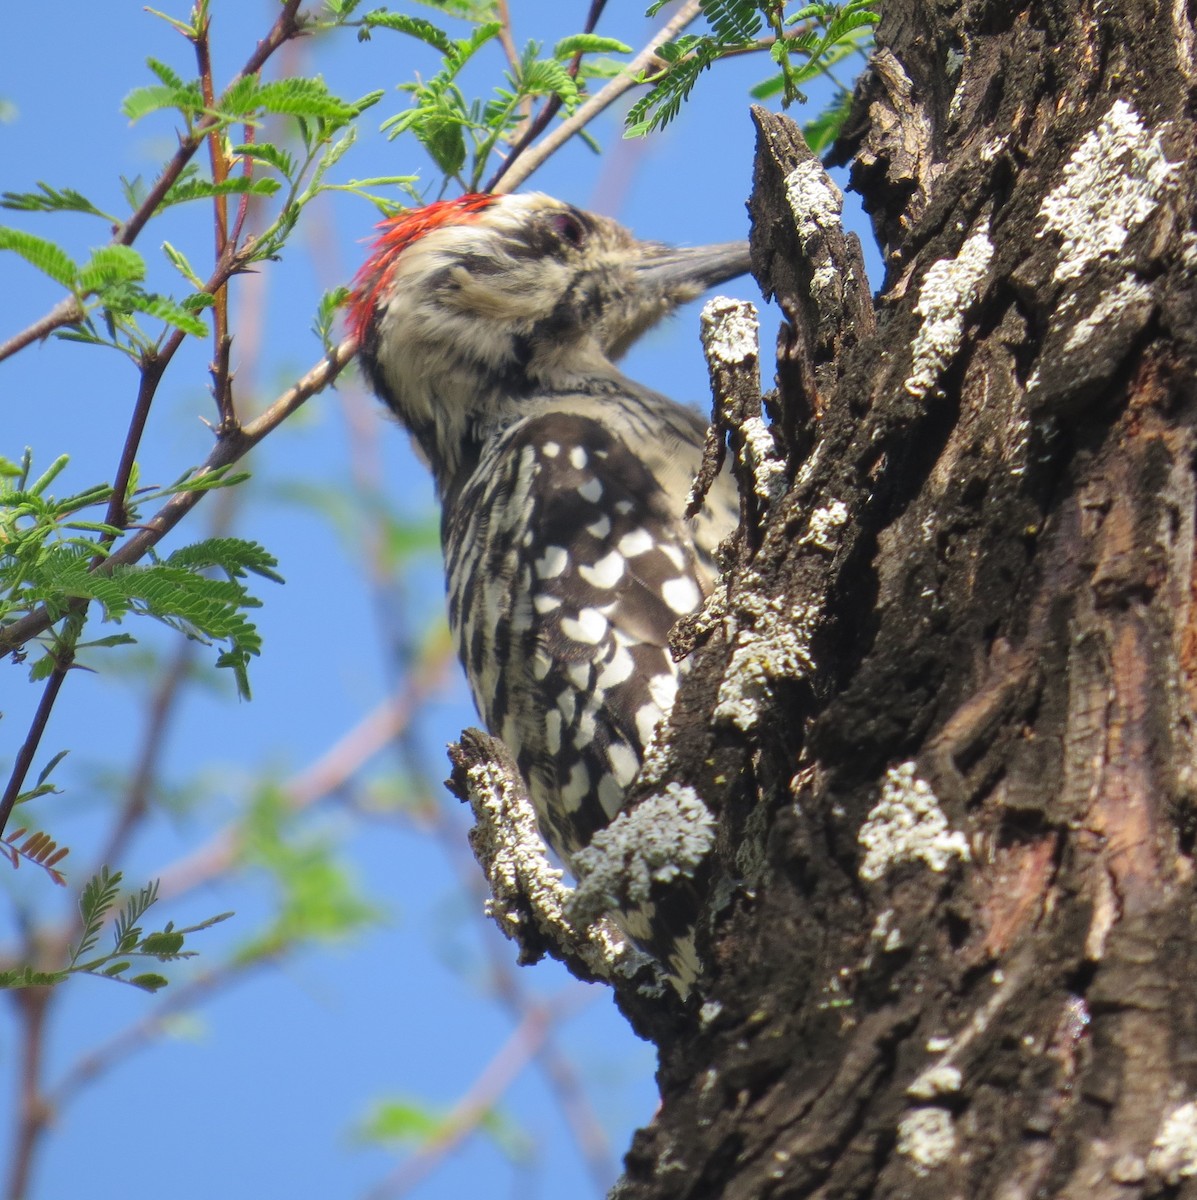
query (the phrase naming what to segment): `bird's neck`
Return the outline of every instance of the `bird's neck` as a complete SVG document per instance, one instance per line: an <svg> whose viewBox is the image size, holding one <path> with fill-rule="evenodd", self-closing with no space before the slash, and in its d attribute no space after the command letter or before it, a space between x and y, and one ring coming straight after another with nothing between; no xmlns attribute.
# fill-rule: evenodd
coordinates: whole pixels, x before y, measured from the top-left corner
<svg viewBox="0 0 1197 1200"><path fill-rule="evenodd" d="M611 397L634 397L641 389L624 377L596 346L547 346L533 353L524 353L517 344L510 359L485 364L463 362L434 348L431 352L410 346L403 363L370 363L375 389L409 431L431 469L441 499L456 491L464 477L473 471L487 445L518 421L550 410L586 411L595 400L610 403Z"/></svg>

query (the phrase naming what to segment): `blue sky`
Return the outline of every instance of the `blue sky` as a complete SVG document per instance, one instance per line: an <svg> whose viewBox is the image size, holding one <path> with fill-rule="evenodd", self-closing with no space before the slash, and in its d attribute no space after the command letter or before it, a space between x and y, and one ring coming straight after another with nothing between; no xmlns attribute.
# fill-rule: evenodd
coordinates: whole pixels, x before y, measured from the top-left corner
<svg viewBox="0 0 1197 1200"><path fill-rule="evenodd" d="M420 816L370 813L372 799L414 787L411 765L385 749L364 766L352 786L314 810L303 833L334 845L382 919L350 943L293 954L218 990L137 1053L122 1057L60 1111L41 1151L31 1198L125 1194L124 1179L174 1196L366 1196L403 1156L356 1143L351 1132L371 1103L388 1096L443 1110L467 1094L519 1024L488 987L488 962L513 963L513 949L478 917L460 806L441 789L444 744L475 719L454 664L421 700L408 743L443 813L435 837ZM118 863L132 884L165 874L241 811L254 787L299 777L390 692L395 660L380 627L419 643L441 626L438 560L422 555L403 579L371 587L356 534L295 499L295 481L327 498L355 494L347 414L366 413L365 444L377 455L385 504L417 524L432 513L432 487L401 434L346 382L339 395L320 396L255 454L234 529L271 549L287 584L256 583L264 655L252 665L253 702L237 702L226 679L189 690L168 727L158 804ZM186 43L136 2L13 7L0 46L0 97L14 108L0 128L0 190L27 191L38 181L77 188L120 212L119 176L152 176L173 147L173 125L164 114L130 127L119 107L130 88L148 83L147 55L193 74ZM643 236L690 245L745 236L753 150L747 88L767 73L767 61L740 60L705 76L677 124L644 142L621 143L613 117L595 127L604 155L572 144L525 185L616 216ZM51 340L0 364L4 457L31 445L42 468L63 452L72 456L60 493L112 478L137 382L133 369L118 356ZM41 801L35 820L72 845L72 883L94 862L122 793L113 776L128 772L141 747L153 683L131 668L135 652L115 651L67 679L40 756L71 748L57 777L64 794ZM353 274L377 215L364 201L342 196L312 215L284 260L236 288L234 362L243 403L264 403L320 356L309 327L322 289ZM599 1195L561 1110L561 1096L534 1062L502 1094L498 1137L470 1136L407 1194L426 1199L479 1193L550 1197ZM606 995L545 964L513 974L526 1006L543 1003L571 1013L553 1026L553 1044L574 1071L618 1161L634 1128L652 1118L654 1051L631 1036ZM385 86L388 97L367 115L342 177L429 171L412 143L383 140L376 127L406 103L392 85L436 65L412 40L381 33L362 46L349 34L299 45L300 67L347 97ZM174 364L156 403L141 457L143 481L170 482L209 450L208 347L194 344ZM46 1046L51 1086L87 1054L147 1018L164 999L95 980L73 980L55 1007ZM262 872L245 871L161 904L161 920L192 921L232 908L237 918L195 939L202 958L171 970L179 988L195 971L218 963L268 920L274 895ZM708 399L694 306L645 340L626 360L632 377L705 408ZM217 78L229 78L269 24L276 6L212 0ZM0 255L0 340L44 313L61 293L13 254ZM516 39L550 41L579 29L587 4L511 0ZM139 247L154 263L166 237L201 265L211 246L211 218L196 205L150 227ZM0 764L6 771L38 697L21 668L6 664L0 690ZM95 219L0 212L0 221L60 240L78 259L107 236ZM39 921L63 912L64 900L38 872L0 867L4 888ZM0 1132L11 1130L20 1030L9 1005L0 1007ZM638 5L612 5L602 30L640 47L651 29ZM164 548L207 535L211 497ZM144 642L169 660L175 641L150 635ZM13 917L0 916L0 947L13 946ZM721 290L759 300L750 279ZM183 18L187 6L167 0L165 11ZM776 319L763 339L766 363Z"/></svg>

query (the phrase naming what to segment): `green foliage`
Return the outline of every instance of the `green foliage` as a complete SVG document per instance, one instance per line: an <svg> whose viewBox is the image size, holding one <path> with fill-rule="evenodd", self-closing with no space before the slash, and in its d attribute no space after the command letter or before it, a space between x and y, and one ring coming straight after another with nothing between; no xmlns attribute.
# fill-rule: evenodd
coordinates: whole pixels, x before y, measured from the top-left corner
<svg viewBox="0 0 1197 1200"><path fill-rule="evenodd" d="M233 538L210 539L177 550L164 560L133 566L110 566L105 562L122 530L103 521L83 519L81 513L110 502L112 487L102 484L57 500L46 491L68 463L63 455L31 485L28 481L33 457L28 449L19 464L0 457L0 628L44 605L58 621L74 610L75 602L97 600L106 618L118 622L129 614L154 618L203 643L223 645L217 664L232 669L240 695L249 696L248 662L260 652L261 640L245 612L261 605L240 582L249 572L280 583L275 559L256 543ZM69 623L31 668L32 679L45 678L64 655L86 647L106 647L134 640L127 635L76 644L81 627ZM168 489L149 494L153 498L183 492L226 486L246 476L230 477L227 472L216 472L197 478L186 476ZM210 568L220 570L224 579L208 577Z"/></svg>
<svg viewBox="0 0 1197 1200"><path fill-rule="evenodd" d="M244 964L275 956L297 945L315 941L339 941L380 920L380 911L363 898L354 879L338 859L330 837L320 834L298 835L286 795L274 786L265 786L255 796L238 841L244 863L265 869L278 892L273 920L238 950L237 961Z"/></svg>
<svg viewBox="0 0 1197 1200"><path fill-rule="evenodd" d="M581 102L579 87L569 68L574 56L586 53L629 53L631 48L617 39L584 33L561 39L547 55L538 42L528 42L513 67L506 72L504 84L496 86L489 98L468 97L459 81L464 70L502 31L497 4L451 5L456 16L468 9L475 27L467 38L454 38L434 23L421 18L379 10L367 14L360 20L359 37L366 39L379 29L411 36L435 49L443 57L440 70L427 79L399 85L412 98L412 107L384 121L383 128L392 139L410 133L418 140L447 181L454 181L467 191L477 191L489 169L491 156L499 146L513 142L526 119L527 103L554 97L567 117Z"/></svg>
<svg viewBox="0 0 1197 1200"><path fill-rule="evenodd" d="M380 1146L392 1150L424 1146L453 1134L458 1115L434 1104L413 1098L403 1097L382 1099L373 1103L351 1131L354 1142L369 1146ZM489 1138L500 1152L513 1162L526 1163L535 1160L536 1141L497 1109L492 1109L478 1118L478 1130Z"/></svg>
<svg viewBox="0 0 1197 1200"><path fill-rule="evenodd" d="M658 56L666 65L665 71L654 79L652 88L633 105L626 116L625 137L643 136L672 122L697 83L699 76L716 62L731 55L767 48L781 71L754 89L754 97L765 98L780 94L786 108L796 100L806 102L801 87L820 75L832 75L832 69L847 56L863 53L871 43L872 28L879 18L875 0L847 0L846 4L817 0L787 14L787 0L703 0L701 7L711 29L709 34L683 36L658 48ZM846 109L838 103L819 119L818 134L826 144L833 140ZM656 0L647 11L651 17L664 6L665 0ZM770 40L761 39L767 25L771 32Z"/></svg>
<svg viewBox="0 0 1197 1200"><path fill-rule="evenodd" d="M105 867L85 885L80 897L80 909L83 931L79 943L69 952L66 964L60 969L44 971L25 966L0 972L0 989L55 986L73 975L90 975L122 982L144 991L156 992L170 982L161 974L154 972L128 973L137 959L165 963L194 957L196 952L186 949L186 937L228 919L233 913L222 913L190 926L177 929L171 921L158 931L144 933L140 922L157 900L158 885L156 881L129 895L118 909L122 875ZM105 926L110 920L113 926L112 950L94 954Z"/></svg>

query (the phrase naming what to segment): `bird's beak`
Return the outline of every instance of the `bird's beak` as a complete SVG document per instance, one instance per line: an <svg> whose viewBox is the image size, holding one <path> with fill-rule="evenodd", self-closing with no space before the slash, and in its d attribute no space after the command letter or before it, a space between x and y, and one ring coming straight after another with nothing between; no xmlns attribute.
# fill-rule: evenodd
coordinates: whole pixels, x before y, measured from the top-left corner
<svg viewBox="0 0 1197 1200"><path fill-rule="evenodd" d="M749 272L751 266L748 242L729 242L690 248L677 248L652 244L643 244L643 254L636 266L636 279L645 292L673 304L681 304L694 298L708 288Z"/></svg>

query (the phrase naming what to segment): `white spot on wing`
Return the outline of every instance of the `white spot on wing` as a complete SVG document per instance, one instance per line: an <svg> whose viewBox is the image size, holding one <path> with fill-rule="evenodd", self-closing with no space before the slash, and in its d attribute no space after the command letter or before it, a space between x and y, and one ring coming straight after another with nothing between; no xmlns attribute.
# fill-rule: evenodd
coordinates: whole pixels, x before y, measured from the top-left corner
<svg viewBox="0 0 1197 1200"><path fill-rule="evenodd" d="M625 793L624 789L612 775L604 775L600 782L598 790L598 799L604 811L608 817L615 817L622 805Z"/></svg>
<svg viewBox="0 0 1197 1200"><path fill-rule="evenodd" d="M635 719L638 733L642 744L648 745L662 716L661 710L653 703L643 705L637 712Z"/></svg>
<svg viewBox="0 0 1197 1200"><path fill-rule="evenodd" d="M563 722L561 713L554 709L548 709L545 714L545 725L546 745L549 752L555 755L560 751Z"/></svg>
<svg viewBox="0 0 1197 1200"><path fill-rule="evenodd" d="M661 587L661 595L671 610L680 615L685 615L694 611L702 599L697 586L689 576L682 576L666 581Z"/></svg>
<svg viewBox="0 0 1197 1200"><path fill-rule="evenodd" d="M621 538L616 547L620 554L628 558L635 557L652 549L654 542L649 533L644 528L639 528L626 534Z"/></svg>
<svg viewBox="0 0 1197 1200"><path fill-rule="evenodd" d="M603 490L601 482L596 478L592 477L582 484L578 486L577 491L580 496L585 500L592 503L596 502L601 498Z"/></svg>
<svg viewBox="0 0 1197 1200"><path fill-rule="evenodd" d="M639 770L639 759L635 752L627 745L621 742L612 742L607 749L607 756L611 766L613 775L623 788L628 786Z"/></svg>
<svg viewBox="0 0 1197 1200"><path fill-rule="evenodd" d="M535 562L535 572L540 579L553 578L561 574L568 564L568 552L561 546L547 546L543 555Z"/></svg>
<svg viewBox="0 0 1197 1200"><path fill-rule="evenodd" d="M662 543L659 547L661 551L678 570L684 569L685 565L685 556L679 547L668 543Z"/></svg>
<svg viewBox="0 0 1197 1200"><path fill-rule="evenodd" d="M597 685L603 689L609 688L624 682L632 675L634 668L634 661L630 653L621 646L617 646L611 660L600 669L597 680Z"/></svg>
<svg viewBox="0 0 1197 1200"><path fill-rule="evenodd" d="M588 457L585 449L580 446L575 446L571 448L568 456L570 464L576 469L581 470L587 465Z"/></svg>
<svg viewBox="0 0 1197 1200"><path fill-rule="evenodd" d="M590 791L590 780L588 772L583 763L577 762L572 769L569 776L560 789L561 799L566 808L571 811L576 811Z"/></svg>
<svg viewBox="0 0 1197 1200"><path fill-rule="evenodd" d="M596 608L588 607L580 610L576 619L567 617L561 618L560 627L563 633L573 641L594 645L602 640L609 626L605 617Z"/></svg>
<svg viewBox="0 0 1197 1200"><path fill-rule="evenodd" d="M625 565L624 557L617 551L612 551L592 566L587 565L579 566L578 574L589 583L598 588L608 589L613 587L623 576Z"/></svg>

